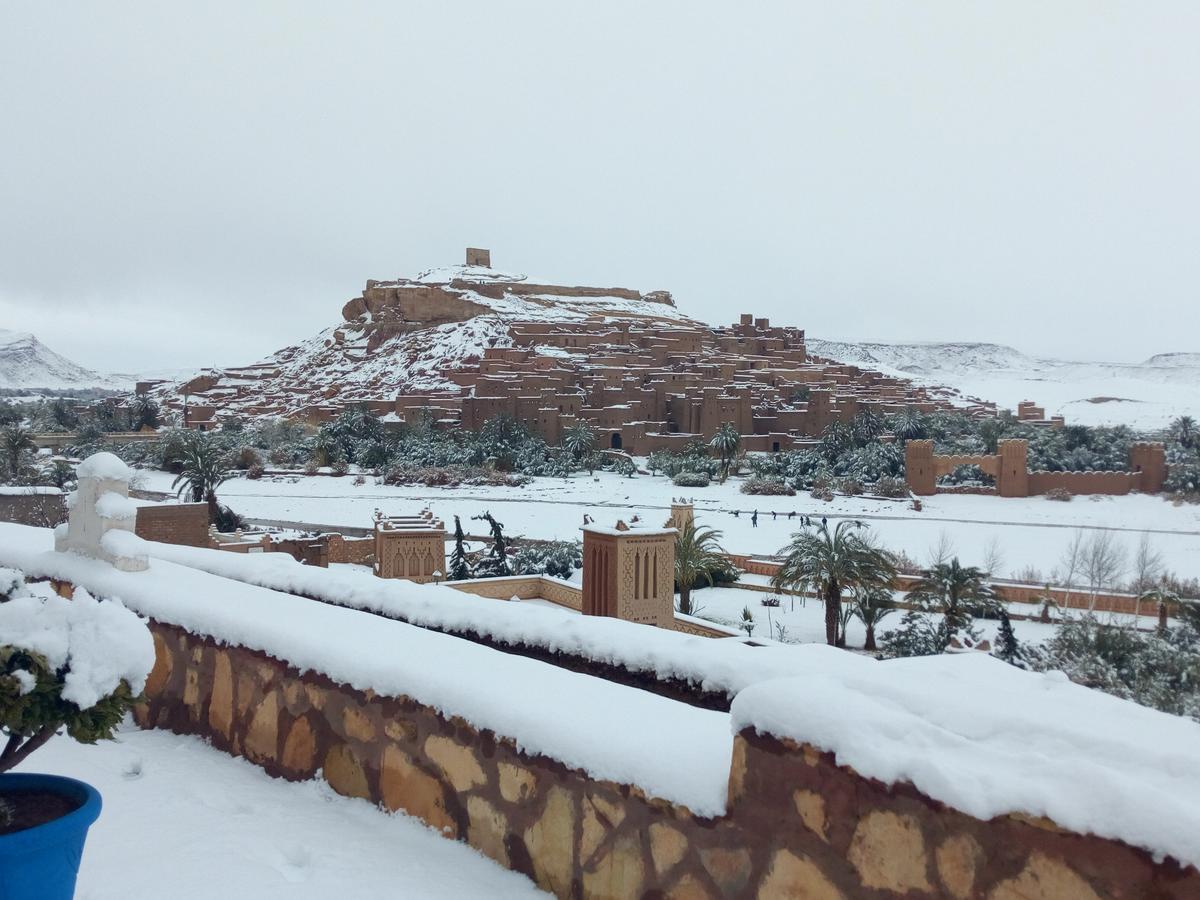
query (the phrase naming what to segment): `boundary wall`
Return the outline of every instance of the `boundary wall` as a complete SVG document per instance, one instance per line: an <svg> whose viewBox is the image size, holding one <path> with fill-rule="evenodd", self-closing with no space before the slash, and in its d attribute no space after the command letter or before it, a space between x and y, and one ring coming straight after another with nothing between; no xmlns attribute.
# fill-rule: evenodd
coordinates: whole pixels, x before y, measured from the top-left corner
<svg viewBox="0 0 1200 900"><path fill-rule="evenodd" d="M152 621L157 660L135 717L139 725L204 736L216 747L292 781L323 777L336 792L416 816L448 837L461 840L559 897L640 898L806 897L840 900L855 898L1007 898L1194 897L1200 893L1200 872L1119 842L1065 831L1049 820L1007 814L985 822L947 808L903 782L890 787L838 765L830 753L745 730L734 738L725 815L708 819L628 785L597 779L403 696L386 697L338 684L316 671L301 672L261 652L198 637L174 626Z"/></svg>

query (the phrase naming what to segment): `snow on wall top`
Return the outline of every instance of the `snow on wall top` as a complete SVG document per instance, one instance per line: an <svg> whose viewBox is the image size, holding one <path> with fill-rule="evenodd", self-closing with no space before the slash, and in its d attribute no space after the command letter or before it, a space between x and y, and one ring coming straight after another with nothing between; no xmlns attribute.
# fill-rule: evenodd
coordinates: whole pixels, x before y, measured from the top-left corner
<svg viewBox="0 0 1200 900"><path fill-rule="evenodd" d="M733 695L751 683L810 672L810 665L786 647L773 645L749 648L739 641L713 640L645 626L608 617L572 618L564 623L560 610L482 600L449 587L362 576L344 571L302 565L286 554L242 554L138 540L138 552L254 585L307 596L348 607L399 617L410 623L452 631L472 632L509 644L527 644L652 674L661 679L677 678L696 684L700 689ZM830 652L838 659L847 654Z"/></svg>
<svg viewBox="0 0 1200 900"><path fill-rule="evenodd" d="M638 786L651 795L687 807L700 816L718 816L725 811L732 742L728 714L699 709L654 695L403 623L235 581L155 558L143 572L129 573L74 554L49 552L51 531L0 523L0 564L13 566L31 577L54 577L69 581L99 596L120 598L128 609L218 641L262 651L303 671L320 671L338 682L387 696L405 696L513 740L522 751L548 756L599 779ZM126 533L126 553L144 542Z"/></svg>
<svg viewBox="0 0 1200 900"><path fill-rule="evenodd" d="M821 659L806 677L755 684L737 695L731 713L733 726L800 741L835 754L838 763L886 783L909 782L926 795L983 820L1015 812L1047 817L1065 829L1114 839L1193 865L1200 864L1200 775L1194 762L1200 746L1200 723L1152 710L1072 683L1062 673L1028 674L982 653L876 662L846 654L833 669Z"/></svg>
<svg viewBox="0 0 1200 900"><path fill-rule="evenodd" d="M102 479L121 480L128 481L132 476L132 471L119 457L108 451L101 451L90 456L78 465L76 472L77 476L81 478L88 477Z"/></svg>

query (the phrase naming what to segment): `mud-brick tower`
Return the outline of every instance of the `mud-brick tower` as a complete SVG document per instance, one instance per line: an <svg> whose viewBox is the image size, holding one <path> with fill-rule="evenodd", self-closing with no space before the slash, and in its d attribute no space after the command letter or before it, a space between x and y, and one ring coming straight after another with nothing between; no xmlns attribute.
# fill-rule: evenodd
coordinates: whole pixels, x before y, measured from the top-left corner
<svg viewBox="0 0 1200 900"><path fill-rule="evenodd" d="M445 542L445 529L442 522L434 518L428 509L417 516L377 517L374 526L375 556L374 575L384 578L408 579L420 584L443 579L446 571Z"/></svg>
<svg viewBox="0 0 1200 900"><path fill-rule="evenodd" d="M1028 441L1023 439L1010 439L998 441L999 466L996 478L997 490L1001 497L1029 497L1029 477L1027 465L1028 455Z"/></svg>
<svg viewBox="0 0 1200 900"><path fill-rule="evenodd" d="M936 476L933 457L933 440L909 440L905 445L906 479L914 495L929 496L936 493Z"/></svg>
<svg viewBox="0 0 1200 900"><path fill-rule="evenodd" d="M674 584L675 528L652 529L631 528L620 520L613 529L590 525L583 528L583 614L600 615L668 628L672 627L674 619Z"/></svg>
<svg viewBox="0 0 1200 900"><path fill-rule="evenodd" d="M1167 469L1164 444L1157 442L1137 442L1132 445L1129 454L1129 471L1142 474L1137 490L1147 493L1158 493L1164 489Z"/></svg>

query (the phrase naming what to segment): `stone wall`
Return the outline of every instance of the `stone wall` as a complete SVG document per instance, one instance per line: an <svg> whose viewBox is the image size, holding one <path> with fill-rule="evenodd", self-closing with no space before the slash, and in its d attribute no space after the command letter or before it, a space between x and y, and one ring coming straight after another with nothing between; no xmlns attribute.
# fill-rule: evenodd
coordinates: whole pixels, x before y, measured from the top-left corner
<svg viewBox="0 0 1200 900"><path fill-rule="evenodd" d="M1092 494L1121 495L1136 491L1155 493L1163 490L1167 470L1164 444L1152 442L1134 443L1129 450L1129 471L1048 472L1027 470L1028 442L1023 440L1003 440L999 442L997 454L976 456L935 455L932 440L910 440L905 445L906 479L915 495L930 495L946 491L937 484L937 479L964 465L976 465L996 480L995 492L1005 497L1022 497L1045 494L1058 488L1074 494L1088 495Z"/></svg>
<svg viewBox="0 0 1200 900"><path fill-rule="evenodd" d="M135 533L144 539L164 543L200 547L212 546L209 534L208 508L204 502L183 504L167 504L138 507Z"/></svg>
<svg viewBox="0 0 1200 900"><path fill-rule="evenodd" d="M205 736L216 746L292 781L321 776L342 795L368 799L389 810L402 810L534 880L559 897L665 898L778 897L842 898L901 897L1097 900L1101 897L1194 897L1200 895L1200 874L1121 843L1063 831L1051 822L1013 814L984 822L946 808L904 783L889 787L838 766L830 754L745 731L735 738L726 815L715 819L699 818L685 808L645 796L637 787L598 780L548 758L521 752L511 742L404 697L383 697L335 683L316 672L302 673L264 654L203 639L172 626L151 622L158 658L135 716L140 725Z"/></svg>
<svg viewBox="0 0 1200 900"><path fill-rule="evenodd" d="M468 594L499 600L508 600L515 596L520 600L541 599L548 600L564 607L578 611L582 609L582 592L579 587L563 580L543 575L514 576L476 579L459 582L449 582L447 586Z"/></svg>
<svg viewBox="0 0 1200 900"><path fill-rule="evenodd" d="M16 489L0 491L0 521L38 527L53 527L67 520L67 512L62 492L47 493L42 489Z"/></svg>
<svg viewBox="0 0 1200 900"><path fill-rule="evenodd" d="M363 538L348 538L340 534L332 533L322 536L328 542L328 554L329 562L342 564L347 563L363 565L373 565L375 557L375 542L373 537Z"/></svg>

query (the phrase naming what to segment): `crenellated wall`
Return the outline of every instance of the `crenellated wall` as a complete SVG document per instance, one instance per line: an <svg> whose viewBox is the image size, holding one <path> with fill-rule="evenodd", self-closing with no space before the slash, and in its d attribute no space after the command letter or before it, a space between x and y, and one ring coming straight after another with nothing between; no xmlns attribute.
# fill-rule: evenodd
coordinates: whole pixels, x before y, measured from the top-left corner
<svg viewBox="0 0 1200 900"><path fill-rule="evenodd" d="M770 898L782 897L853 898L867 897L1006 898L1194 897L1200 895L1200 873L1117 842L1063 831L1051 822L1012 814L985 822L947 808L903 783L890 787L839 766L827 752L746 731L734 738L727 813L717 818L700 818L686 808L648 797L639 788L596 779L546 757L520 752L511 742L404 697L384 697L335 683L317 672L300 672L265 654L200 638L174 626L151 622L158 658L135 716L140 725L205 736L214 746L262 766L270 774L297 781L321 776L338 792L406 812L529 877L559 897Z"/></svg>
<svg viewBox="0 0 1200 900"><path fill-rule="evenodd" d="M975 465L996 480L995 492L1004 497L1022 497L1046 494L1053 490L1064 490L1072 494L1088 495L1093 494L1123 495L1135 491L1153 493L1162 491L1167 473L1164 444L1151 442L1138 442L1130 447L1128 471L1047 472L1043 471L1030 472L1027 467L1028 442L1020 439L999 441L996 455L936 455L931 440L910 440L905 444L906 479L915 495L926 496L953 489L938 488L937 479L964 465Z"/></svg>

